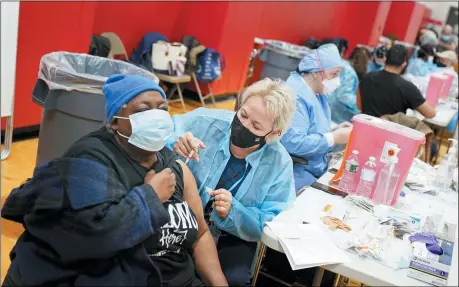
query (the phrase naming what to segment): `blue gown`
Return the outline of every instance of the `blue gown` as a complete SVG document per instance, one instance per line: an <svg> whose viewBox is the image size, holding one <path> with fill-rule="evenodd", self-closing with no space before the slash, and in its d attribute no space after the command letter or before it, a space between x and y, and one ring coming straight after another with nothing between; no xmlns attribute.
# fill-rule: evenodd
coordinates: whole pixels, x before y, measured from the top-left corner
<svg viewBox="0 0 459 287"><path fill-rule="evenodd" d="M341 85L334 92L330 94L328 100L331 111L331 117L333 122L337 124L344 122L350 122L353 116L359 114L360 112L356 104L356 95L359 82L358 76L354 69L348 61L342 59L342 68L340 74L340 79Z"/></svg>
<svg viewBox="0 0 459 287"><path fill-rule="evenodd" d="M295 188L298 189L304 186L309 186L327 171L328 165L326 157L330 149L328 142L324 134L331 132L331 114L326 95L316 95L306 83L299 73L294 72L290 75L286 82L289 87L295 90L296 94L296 111L290 127L280 140L290 154L303 158L308 160L308 164L295 164L294 168Z"/></svg>
<svg viewBox="0 0 459 287"><path fill-rule="evenodd" d="M384 69L384 65L379 65L374 62L375 61L370 61L367 65L367 73L375 71L380 71Z"/></svg>
<svg viewBox="0 0 459 287"><path fill-rule="evenodd" d="M214 209L211 215L211 219L218 228L246 241L256 242L260 240L265 222L269 221L292 204L296 196L293 181L293 163L287 152L280 142L267 144L246 157L248 167L232 200L232 207L226 219L219 218ZM231 124L236 112L224 110L200 108L191 112L173 117L174 131L166 146L172 149L177 137L188 131L192 133L195 137L203 141L207 148L199 150L200 162L189 161L188 165L196 180L198 190L204 207L211 199L210 195L206 192L206 188L215 189L231 156L230 149L230 138Z"/></svg>
<svg viewBox="0 0 459 287"><path fill-rule="evenodd" d="M408 74L413 74L411 75L422 77L426 76L434 70L436 66L432 63L427 62L423 60L420 58L411 58L408 63L408 66L406 72Z"/></svg>

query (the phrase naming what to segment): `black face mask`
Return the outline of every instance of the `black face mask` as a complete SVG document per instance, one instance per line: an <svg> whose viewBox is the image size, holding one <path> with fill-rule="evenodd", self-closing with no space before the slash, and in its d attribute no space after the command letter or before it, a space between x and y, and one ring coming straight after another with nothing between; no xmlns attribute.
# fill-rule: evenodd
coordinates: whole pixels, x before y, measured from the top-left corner
<svg viewBox="0 0 459 287"><path fill-rule="evenodd" d="M446 67L446 65L440 62L438 62L436 63L437 67L442 67L442 68Z"/></svg>
<svg viewBox="0 0 459 287"><path fill-rule="evenodd" d="M256 145L261 145L261 146L265 144L265 139L266 135L264 136L258 136L254 134L242 124L238 117L237 112L231 125L231 143L238 147L243 148L247 148L252 147Z"/></svg>

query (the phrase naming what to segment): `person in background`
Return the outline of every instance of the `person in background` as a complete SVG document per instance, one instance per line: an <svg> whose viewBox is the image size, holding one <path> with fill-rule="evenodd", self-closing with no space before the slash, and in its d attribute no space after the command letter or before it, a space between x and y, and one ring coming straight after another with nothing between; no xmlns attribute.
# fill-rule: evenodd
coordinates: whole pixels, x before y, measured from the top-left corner
<svg viewBox="0 0 459 287"><path fill-rule="evenodd" d="M334 123L339 124L345 122L350 122L353 116L360 113L356 104L356 95L359 82L359 73L362 77L366 72L368 60L367 56L365 52L366 49L362 47L358 47L353 50L348 61L342 59L342 68L340 74L340 80L341 84L334 92L329 95L328 99L331 111L331 118Z"/></svg>
<svg viewBox="0 0 459 287"><path fill-rule="evenodd" d="M449 51L445 51L438 53L434 54L437 58L437 66L439 69L436 70L445 70L445 69L454 71L454 65L456 65L458 61L458 58L456 53L457 52L448 50Z"/></svg>
<svg viewBox="0 0 459 287"><path fill-rule="evenodd" d="M367 73L367 69L369 61L370 56L368 51L369 50L364 47L356 47L352 52L349 57L349 62L354 69L357 74L359 81L361 80L363 76Z"/></svg>
<svg viewBox="0 0 459 287"><path fill-rule="evenodd" d="M438 44L438 36L434 30L428 29L421 29L419 33L417 38L416 43L419 46L424 46L426 45L436 47Z"/></svg>
<svg viewBox="0 0 459 287"><path fill-rule="evenodd" d="M385 115L392 115L401 112L406 113L406 109L418 110L425 118L433 118L436 114L435 109L426 102L424 97L416 86L399 76L407 64L407 52L405 47L397 44L391 47L387 53L386 64L384 70L372 73L366 74L360 83L357 94L357 105L362 113L377 117Z"/></svg>
<svg viewBox="0 0 459 287"><path fill-rule="evenodd" d="M458 59L457 54L453 51L444 51L436 54L437 61L437 67L432 71L443 73L441 72L446 72L454 76L454 78L450 91L449 96L452 97L456 97L457 99L459 86L458 76L457 72L455 70L455 65L457 65L458 61Z"/></svg>
<svg viewBox="0 0 459 287"><path fill-rule="evenodd" d="M337 47L340 54L341 58L344 58L344 56L348 48L348 42L347 40L343 38L335 37L336 38L327 39L323 40L321 44L321 45L330 44L335 44Z"/></svg>
<svg viewBox="0 0 459 287"><path fill-rule="evenodd" d="M438 48L436 49L440 52L447 51L447 50L454 51L456 48L458 43L457 42L458 40L456 35L454 35L452 26L450 25L445 25L442 30L442 32L439 37Z"/></svg>
<svg viewBox="0 0 459 287"><path fill-rule="evenodd" d="M282 137L281 142L292 156L304 159L304 162L294 164L295 187L297 190L304 186L309 186L325 173L328 167L327 154L334 145L346 144L352 126L348 123L344 123L331 130L331 115L327 97L340 86L339 74L341 70L342 60L335 44L326 44L306 54L300 62L296 72L292 73L287 80L286 84L296 92L296 111L290 127Z"/></svg>
<svg viewBox="0 0 459 287"><path fill-rule="evenodd" d="M378 46L374 51L372 57L367 66L367 73L369 73L375 71L380 71L384 69L384 67L386 59L387 47L385 46Z"/></svg>
<svg viewBox="0 0 459 287"><path fill-rule="evenodd" d="M261 238L264 225L289 206L296 197L293 180L293 166L291 158L279 140L290 124L295 109L294 92L287 88L283 82L267 78L253 84L245 89L238 100L238 111L233 111L201 108L183 115L173 116L175 127L172 137L168 141L168 146L183 158L190 158L188 165L195 176L207 219L210 223L217 246L218 254L224 274L231 286L248 286L251 276L251 269L258 242Z"/></svg>
<svg viewBox="0 0 459 287"><path fill-rule="evenodd" d="M214 242L204 218L203 211L194 178L187 166L176 158L175 154L163 146L173 130L173 124L168 112L165 92L151 79L139 76L113 75L106 81L103 90L106 100L106 126L85 136L72 145L62 158L52 161L37 168L32 179L11 193L2 209L2 217L13 218L25 224L25 231L14 247L11 264L5 285L20 286L58 285L73 286L203 286L196 276L196 271L207 286L228 286L220 265Z"/></svg>
<svg viewBox="0 0 459 287"><path fill-rule="evenodd" d="M415 76L424 77L431 73L435 68L435 64L433 63L434 53L434 48L431 46L421 46L417 52L417 57L409 59L407 70L406 68L406 73Z"/></svg>
<svg viewBox="0 0 459 287"><path fill-rule="evenodd" d="M427 118L433 118L436 114L435 108L428 104L418 88L412 83L404 79L400 76L407 64L407 52L404 46L398 44L391 47L387 53L386 65L383 71L376 72L365 75L359 85L357 96L357 105L362 113L377 117L396 114L400 112L406 113L407 109L416 110ZM431 157L435 156L437 149L437 145L433 140Z"/></svg>

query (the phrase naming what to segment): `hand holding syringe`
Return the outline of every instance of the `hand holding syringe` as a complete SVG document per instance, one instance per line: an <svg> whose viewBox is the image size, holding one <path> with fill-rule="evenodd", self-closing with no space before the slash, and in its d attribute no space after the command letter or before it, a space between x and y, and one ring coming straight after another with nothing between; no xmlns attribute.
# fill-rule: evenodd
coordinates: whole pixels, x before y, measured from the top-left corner
<svg viewBox="0 0 459 287"><path fill-rule="evenodd" d="M180 136L179 136L173 147L174 151L180 156L186 159L185 163L188 164L189 160L199 161L199 157L198 153L199 149L205 149L206 147L202 141L194 137L191 132L187 132Z"/></svg>

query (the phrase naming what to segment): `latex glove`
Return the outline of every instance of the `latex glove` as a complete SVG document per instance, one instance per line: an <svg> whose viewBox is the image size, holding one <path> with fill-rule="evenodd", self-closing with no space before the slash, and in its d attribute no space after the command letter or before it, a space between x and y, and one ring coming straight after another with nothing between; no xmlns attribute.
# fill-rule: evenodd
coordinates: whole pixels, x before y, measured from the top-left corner
<svg viewBox="0 0 459 287"><path fill-rule="evenodd" d="M226 219L226 218L230 211L231 210L232 196L231 192L228 191L224 189L220 189L213 191L209 192L210 196L214 197L214 202L213 204L217 213L221 218Z"/></svg>
<svg viewBox="0 0 459 287"><path fill-rule="evenodd" d="M198 152L199 148L203 149L207 148L206 147L202 141L194 137L192 133L191 132L187 132L180 136L179 136L177 140L174 145L173 150L180 156L184 158L189 158L195 161L199 161L199 157Z"/></svg>
<svg viewBox="0 0 459 287"><path fill-rule="evenodd" d="M341 128L346 128L351 127L352 129L353 125L351 123L347 122L344 122L336 126L331 130L334 131Z"/></svg>
<svg viewBox="0 0 459 287"><path fill-rule="evenodd" d="M337 145L346 144L348 140L350 132L352 131L352 128L350 127L344 127L346 128L341 128L337 129L334 131L332 133L334 140L335 145Z"/></svg>

